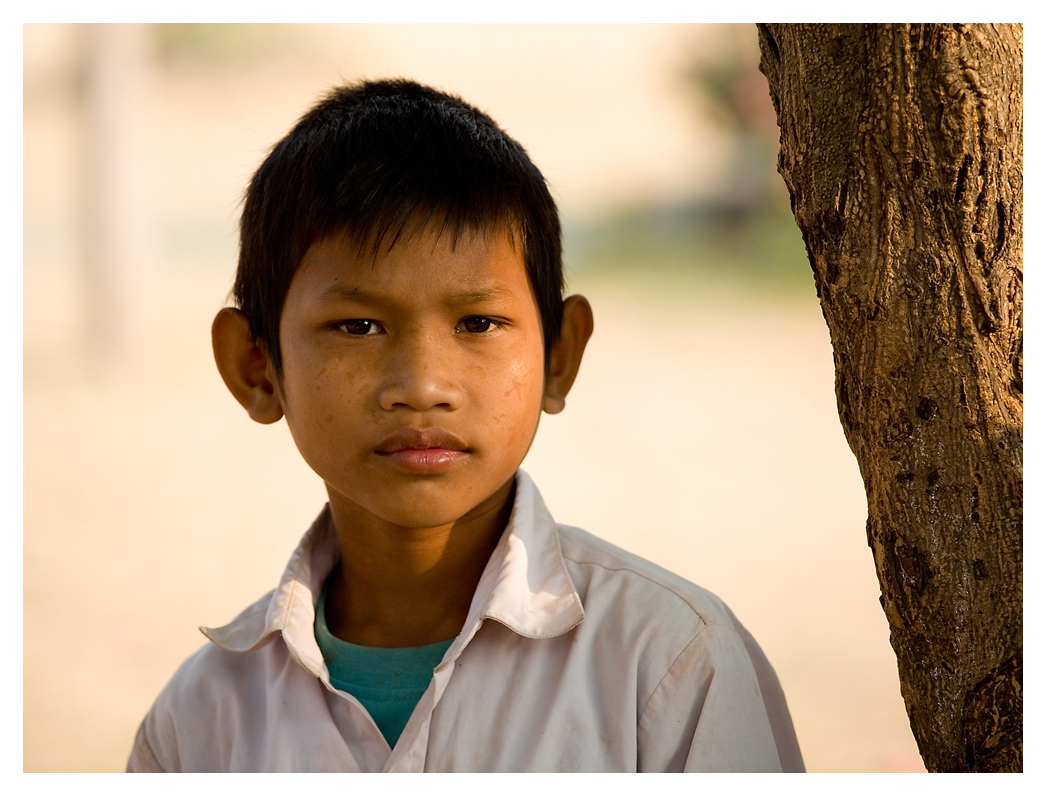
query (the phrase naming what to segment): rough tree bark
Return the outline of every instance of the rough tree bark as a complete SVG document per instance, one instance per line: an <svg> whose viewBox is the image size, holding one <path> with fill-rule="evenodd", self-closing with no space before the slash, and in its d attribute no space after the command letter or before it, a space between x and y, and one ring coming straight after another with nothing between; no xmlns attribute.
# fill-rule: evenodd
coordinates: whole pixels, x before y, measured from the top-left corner
<svg viewBox="0 0 1047 797"><path fill-rule="evenodd" d="M867 528L910 722L926 766L933 771L1013 771L1022 769L1022 183L1022 25L923 25L760 25L761 69L767 77L781 132L779 163L806 246L834 351L838 408L845 435L860 467L869 503Z"/></svg>

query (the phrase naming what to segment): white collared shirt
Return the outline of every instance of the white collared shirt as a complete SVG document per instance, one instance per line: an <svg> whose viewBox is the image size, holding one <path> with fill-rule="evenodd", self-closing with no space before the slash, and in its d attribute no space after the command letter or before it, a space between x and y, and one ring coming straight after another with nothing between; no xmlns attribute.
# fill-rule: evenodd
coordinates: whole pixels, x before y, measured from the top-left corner
<svg viewBox="0 0 1047 797"><path fill-rule="evenodd" d="M328 507L322 512L294 552L278 587L221 629L201 629L212 641L181 665L142 723L128 764L128 771L340 771L348 772L497 771L802 771L803 764L786 703L774 671L750 635L717 596L577 528L555 525L530 477L519 470L513 514L478 583L464 628L449 648L393 750L356 698L332 687L313 630L315 602L340 553Z"/></svg>

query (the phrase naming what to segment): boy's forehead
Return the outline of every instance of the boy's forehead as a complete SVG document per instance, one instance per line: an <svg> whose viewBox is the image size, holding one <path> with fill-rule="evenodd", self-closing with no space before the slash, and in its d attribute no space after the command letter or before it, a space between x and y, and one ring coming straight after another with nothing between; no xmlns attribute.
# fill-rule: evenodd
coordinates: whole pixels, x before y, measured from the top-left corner
<svg viewBox="0 0 1047 797"><path fill-rule="evenodd" d="M461 227L455 230L431 225L402 233L396 239L376 247L374 241L364 242L346 230L322 237L310 245L292 281L311 283L310 292L324 299L359 299L376 290L394 293L416 290L435 289L461 301L493 299L524 288L530 293L529 282L518 236L505 227L481 229Z"/></svg>
<svg viewBox="0 0 1047 797"><path fill-rule="evenodd" d="M481 243L490 245L507 241L514 250L522 239L520 223L508 217L494 219L485 223L478 223L452 218L446 214L434 213L416 213L406 221L397 225L388 224L372 229L360 231L351 226L343 227L324 237L339 236L344 238L362 254L369 254L375 261L397 249L423 249L427 246L434 250L441 247L455 251L460 245L473 246Z"/></svg>

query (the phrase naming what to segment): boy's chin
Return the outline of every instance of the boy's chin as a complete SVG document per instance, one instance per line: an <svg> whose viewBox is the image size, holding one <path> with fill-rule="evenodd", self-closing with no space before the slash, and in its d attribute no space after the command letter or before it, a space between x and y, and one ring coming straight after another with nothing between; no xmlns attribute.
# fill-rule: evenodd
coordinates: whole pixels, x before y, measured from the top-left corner
<svg viewBox="0 0 1047 797"><path fill-rule="evenodd" d="M394 510L377 515L388 524L410 530L444 529L457 523L462 518L455 512L436 512L430 507L413 511L398 507Z"/></svg>
<svg viewBox="0 0 1047 797"><path fill-rule="evenodd" d="M336 495L329 491L336 520L342 515L356 527L373 523L410 530L446 529L457 524L476 522L486 526L485 521L496 522L508 497L501 497L496 493L475 505L469 500L442 501L432 496L414 496L392 495L388 501L376 500L374 495L362 497L359 502Z"/></svg>

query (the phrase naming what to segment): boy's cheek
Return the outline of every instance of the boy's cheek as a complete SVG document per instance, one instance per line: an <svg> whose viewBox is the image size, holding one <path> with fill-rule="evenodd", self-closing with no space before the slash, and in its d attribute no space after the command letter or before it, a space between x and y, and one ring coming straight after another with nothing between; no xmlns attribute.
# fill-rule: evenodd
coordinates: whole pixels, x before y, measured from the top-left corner
<svg viewBox="0 0 1047 797"><path fill-rule="evenodd" d="M487 399L498 403L507 402L530 404L540 400L544 387L544 361L541 349L533 346L521 346L522 351L512 351L481 366L482 373L471 381L476 392L481 394Z"/></svg>

